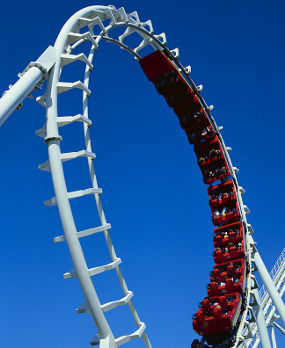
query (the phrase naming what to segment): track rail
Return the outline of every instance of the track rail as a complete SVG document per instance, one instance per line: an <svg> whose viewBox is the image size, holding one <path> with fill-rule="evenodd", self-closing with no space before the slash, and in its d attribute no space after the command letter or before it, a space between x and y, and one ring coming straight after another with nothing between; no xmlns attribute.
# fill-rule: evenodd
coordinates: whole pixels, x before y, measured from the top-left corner
<svg viewBox="0 0 285 348"><path fill-rule="evenodd" d="M144 330L145 324L140 321L129 295L131 293L127 287L121 271L119 259L116 254L110 237L109 228L103 228L108 225L101 203L100 194L93 163L94 159L89 130L91 123L88 114L89 81L92 68L92 61L101 39L116 44L133 55L138 60L142 57L138 54L143 48L150 46L155 50L164 51L167 56L175 65L195 92L217 135L222 147L223 154L227 162L236 190L245 233L245 247L248 264L248 270L246 292L246 304L237 334L237 338L234 347L238 346L242 335L242 331L249 315L252 279L253 279L251 260L250 230L246 218L246 210L241 195L242 189L239 185L236 176L237 169L233 166L229 154L229 149L225 144L220 131L211 113L211 108L202 97L199 89L190 76L191 68L182 66L178 59L179 55L178 49L173 50L167 49L165 33L154 35L151 21L141 22L136 12L127 15L123 8L117 9L111 6L94 6L82 10L72 16L62 29L55 43L56 55L56 61L48 80L48 85L45 95L37 100L47 109L47 124L37 133L45 137L45 141L48 145L49 159L48 165L52 174L55 191L55 196L51 201L58 206L64 230L64 237L57 237L54 241L65 240L68 245L74 265L74 270L67 273L64 277L76 277L79 281L86 299L87 306L78 312L87 311L92 315L98 329L99 336L104 339L108 336L115 345L119 345L133 338L141 335L147 347L151 346ZM82 150L87 158L92 186L88 193L94 195L102 226L96 228L103 230L112 260L111 264L88 270L78 238L92 232L92 227L89 232L76 230L75 224L69 201L73 197L78 197L87 193L86 191L74 192L67 192L62 164L63 160L69 158L77 158L77 155L62 154L60 148L61 137L57 128L74 121L82 121L85 139L86 149ZM104 307L100 303L90 278L94 274L102 270L115 269L126 298L113 303L110 307L123 303L128 303L138 329L136 333L119 338L114 338L101 308ZM77 88L82 90L83 97L82 114L75 116L59 116L57 112L57 95L68 91ZM65 65L81 59L86 65L84 77L82 82L68 83L60 80L61 73ZM132 48L124 44L125 37L134 34L138 34L143 38L139 46ZM82 54L73 55L74 51L87 41L91 42L91 50L87 57ZM118 38L109 37L110 29L125 26L127 30ZM95 35L94 30L95 25L100 27L100 33ZM106 20L110 21L107 27L102 23Z"/></svg>

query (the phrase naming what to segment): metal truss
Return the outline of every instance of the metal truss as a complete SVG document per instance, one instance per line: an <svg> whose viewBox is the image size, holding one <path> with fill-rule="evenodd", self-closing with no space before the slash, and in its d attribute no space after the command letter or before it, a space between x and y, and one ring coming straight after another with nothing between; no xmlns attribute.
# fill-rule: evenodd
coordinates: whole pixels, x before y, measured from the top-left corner
<svg viewBox="0 0 285 348"><path fill-rule="evenodd" d="M147 47L163 51L179 70L198 97L200 102L213 126L222 145L222 150L228 164L236 190L245 233L244 237L247 263L247 273L244 309L240 317L233 347L256 347L261 342L263 348L271 348L267 329L269 325L274 336L274 326L284 331L276 320L280 318L285 326L285 311L283 302L281 297L284 291L284 250L271 278L262 261L252 237L253 228L247 223L246 215L251 212L243 202L242 195L245 191L239 184L236 175L238 169L233 166L229 154L231 148L225 145L220 131L223 127L217 125L211 113L213 106L208 106L201 95L203 85L196 86L190 76L191 66L183 67L179 61L179 49L167 49L165 33L155 35L151 21L141 22L136 11L129 14L122 8L117 9L113 6L90 6L77 12L65 23L53 47L49 47L37 61L30 64L20 76L20 78L0 100L0 126L10 116L13 111L21 106L24 99L46 79L47 85L44 95L36 100L46 109L47 122L36 134L43 137L48 147L49 159L38 168L51 172L56 195L44 204L58 207L65 235L54 238L54 242L67 242L74 265L74 269L64 274L64 278L77 278L87 301L76 312L91 314L99 333L91 343L93 345L98 344L102 347L117 347L133 339L142 337L147 348L152 347L145 331L145 325L140 319L132 302L133 292L129 290L123 277L120 265L122 261L116 254L109 233L111 226L105 216L100 197L102 190L98 185L94 167L95 154L91 145L90 129L92 122L89 117L88 100L91 94L89 86L90 76L93 66L93 58L102 40L115 44L132 54L136 60L141 59L141 51ZM93 226L78 232L69 200L93 194L101 223L101 226ZM80 242L80 238L103 232L110 254L110 263L88 269ZM123 298L107 303L101 304L91 279L91 277L103 272L112 270L116 272L124 294ZM82 157L87 158L91 184L89 188L80 188L76 191L68 192L66 184L63 163ZM108 323L104 313L122 305L128 305L137 327L136 331L120 337L114 337L113 332ZM73 152L62 153L60 146L62 139L58 129L75 122L82 124L86 148ZM82 113L74 115L58 115L58 95L75 89L82 90ZM65 66L79 61L86 65L82 80L70 82L60 80ZM142 40L137 47L129 47L124 42L125 38L131 35L139 35ZM258 293L258 285L254 275L257 270L264 283L264 287ZM111 36L112 29L125 26L125 31L117 37ZM80 50L81 44L90 43L89 55Z"/></svg>
<svg viewBox="0 0 285 348"><path fill-rule="evenodd" d="M275 336L274 327L278 328L281 332L281 333L285 334L285 331L282 327L278 321L280 317L276 312L276 308L273 303L272 299L264 285L259 289L260 305L262 309L265 317L267 327L271 328L270 329L272 345L273 348L277 347ZM285 289L285 250L284 248L281 254L270 273L270 275L278 292L282 299ZM244 347L257 348L260 342L260 337L258 329L255 320L244 329L243 336L245 340L245 344L243 344Z"/></svg>

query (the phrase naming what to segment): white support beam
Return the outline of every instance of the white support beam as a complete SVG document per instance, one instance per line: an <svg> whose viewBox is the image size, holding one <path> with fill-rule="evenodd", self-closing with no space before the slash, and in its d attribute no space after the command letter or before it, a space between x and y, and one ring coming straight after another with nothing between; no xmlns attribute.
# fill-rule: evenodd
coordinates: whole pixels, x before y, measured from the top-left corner
<svg viewBox="0 0 285 348"><path fill-rule="evenodd" d="M283 328L275 321L274 324L279 330L284 336L285 334L285 329Z"/></svg>
<svg viewBox="0 0 285 348"><path fill-rule="evenodd" d="M264 285L268 292L277 310L284 325L285 325L285 307L281 297L276 288L274 283L261 258L258 252L254 252L254 261Z"/></svg>
<svg viewBox="0 0 285 348"><path fill-rule="evenodd" d="M31 93L41 80L46 79L46 73L51 69L54 64L55 60L55 51L53 47L49 46L39 58L36 62L31 62L19 79L2 97L0 100L0 127L8 118L21 104L26 97Z"/></svg>
<svg viewBox="0 0 285 348"><path fill-rule="evenodd" d="M252 293L257 304L253 306L252 309L253 314L259 331L260 339L262 346L262 348L271 348L271 345L267 329L267 327L262 309L260 305L260 301L257 287L256 289L252 290Z"/></svg>
<svg viewBox="0 0 285 348"><path fill-rule="evenodd" d="M270 328L271 333L272 347L273 348L277 348L275 333L275 332L273 324Z"/></svg>

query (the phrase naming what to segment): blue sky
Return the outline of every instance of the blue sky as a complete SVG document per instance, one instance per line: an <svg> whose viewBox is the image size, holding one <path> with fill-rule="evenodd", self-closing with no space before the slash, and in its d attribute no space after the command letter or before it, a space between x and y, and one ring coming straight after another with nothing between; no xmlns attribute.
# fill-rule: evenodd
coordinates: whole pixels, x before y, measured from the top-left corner
<svg viewBox="0 0 285 348"><path fill-rule="evenodd" d="M97 156L95 164L107 219L112 225L111 235L118 255L123 261L122 267L128 286L135 294L134 301L141 319L147 323L147 332L153 345L188 347L194 336L191 317L206 294L206 286L213 263L212 227L206 191L194 154L174 114L141 71L138 63L129 55L116 47L104 44L95 55L90 116L94 122L92 129L94 151ZM246 1L232 2L220 0L190 1L116 1L112 3L117 7L124 6L127 12L137 10L142 20L152 19L155 33L166 32L169 48L179 47L182 65L192 65L192 77L196 83L204 85L203 95L209 105L215 104L213 114L218 124L224 126L223 135L227 146L234 148L231 154L233 164L239 168L238 181L245 189L244 201L251 210L248 220L254 228L258 249L270 270L284 247L284 187L282 178L285 169L283 148L284 122L284 2ZM86 315L76 315L75 310L83 301L77 280L63 280L62 274L70 270L72 266L66 245L53 245L52 238L62 233L57 209L43 207L43 201L53 196L50 174L37 170L37 165L47 159L47 146L33 132L44 123L44 110L35 102L27 100L21 110L16 112L0 130L1 164L1 219L2 241L0 245L0 258L2 266L2 280L0 288L1 308L1 340L6 348L14 348L20 344L23 348L50 347L86 347L96 331L91 319ZM32 60L36 60L49 44L53 44L61 27L72 14L83 7L95 4L89 1L52 1L46 2L7 2L1 5L2 45L0 90L4 91ZM94 267L108 260L100 235L82 241L89 267ZM98 224L95 206L90 198L74 203L78 226L94 227ZM119 298L120 294L114 274L108 273L94 279L102 302ZM116 334L128 333L130 328L126 308L113 310L108 317ZM68 128L62 130L63 138L62 151L73 151L82 149L79 137L80 129L72 126L68 135ZM69 186L75 189L87 188L87 182L75 164L67 168ZM73 113L75 101L67 98L66 110ZM129 347L142 346L142 343L128 343ZM278 336L280 347L285 340Z"/></svg>

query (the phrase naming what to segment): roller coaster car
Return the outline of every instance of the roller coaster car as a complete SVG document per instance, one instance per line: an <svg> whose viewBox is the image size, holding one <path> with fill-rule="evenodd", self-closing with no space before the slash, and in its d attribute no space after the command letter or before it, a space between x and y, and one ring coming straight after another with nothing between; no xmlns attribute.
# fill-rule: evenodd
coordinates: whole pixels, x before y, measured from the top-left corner
<svg viewBox="0 0 285 348"><path fill-rule="evenodd" d="M245 273L244 260L242 259L236 261L219 265L214 266L211 275L211 283L208 284L208 297L218 296L226 293L230 293L237 292L242 294L244 290L245 286Z"/></svg>
<svg viewBox="0 0 285 348"><path fill-rule="evenodd" d="M212 140L216 135L216 134L212 126L210 125L208 126L203 128L199 130L194 130L191 132L187 133L189 143L192 144L204 143Z"/></svg>
<svg viewBox="0 0 285 348"><path fill-rule="evenodd" d="M157 77L153 82L157 90L160 95L166 95L177 90L182 92L186 90L187 90L187 86L182 82L177 71L175 70L171 70Z"/></svg>
<svg viewBox="0 0 285 348"><path fill-rule="evenodd" d="M172 91L169 92L165 97L167 104L171 107L173 107L175 113L177 114L180 110L184 110L186 108L189 110L193 113L197 112L201 109L201 105L200 102L198 98L189 87L188 89L184 90L186 91L176 89Z"/></svg>
<svg viewBox="0 0 285 348"><path fill-rule="evenodd" d="M213 253L215 264L219 264L240 259L244 257L244 242L242 241L237 244L229 243L228 246L223 248L217 247Z"/></svg>
<svg viewBox="0 0 285 348"><path fill-rule="evenodd" d="M200 102L197 96L179 72L177 68L171 60L161 51L156 51L141 59L139 62L148 79L154 83L157 89L159 94L163 94L169 106L173 107L176 114L185 109L191 110L193 112L198 112L201 108Z"/></svg>
<svg viewBox="0 0 285 348"><path fill-rule="evenodd" d="M176 68L172 62L166 56L163 52L159 51L155 51L140 60L139 63L145 74L150 81L153 82L160 76L164 74L173 70L177 72L178 73L177 69Z"/></svg>
<svg viewBox="0 0 285 348"><path fill-rule="evenodd" d="M243 232L242 225L241 221L239 221L234 223L223 226L215 229L214 232L214 239L213 237L214 246L217 247L219 246L222 247L226 246L229 242L231 242L235 244L239 242L243 239Z"/></svg>
<svg viewBox="0 0 285 348"><path fill-rule="evenodd" d="M231 262L224 263L217 265L213 266L213 269L210 274L211 276L211 281L225 281L226 278L231 277L240 277L244 275L245 269L245 264L243 259L239 259Z"/></svg>
<svg viewBox="0 0 285 348"><path fill-rule="evenodd" d="M209 344L218 344L224 341L224 340L230 333L232 328L236 323L240 312L241 300L241 295L238 293L232 293L225 296L214 297L210 298L206 298L201 302L201 306L197 313L195 314L193 322L193 327L196 332L204 337Z"/></svg>
<svg viewBox="0 0 285 348"><path fill-rule="evenodd" d="M177 115L178 116L181 128L188 134L192 132L197 132L202 131L203 128L210 126L210 123L203 109L201 109L197 112L193 113L191 109L186 109Z"/></svg>
<svg viewBox="0 0 285 348"><path fill-rule="evenodd" d="M174 98L170 98L168 104L173 107L174 112L178 115L178 117L187 111L188 112L195 113L200 111L202 107L198 97L188 85L187 84L188 87L187 94L182 94L181 96L177 94L172 96Z"/></svg>
<svg viewBox="0 0 285 348"><path fill-rule="evenodd" d="M209 164L213 163L218 160L223 159L223 155L221 147L219 141L217 137L216 137L210 142L199 144L195 144L194 149L195 153L197 157L198 164L201 168L206 165Z"/></svg>
<svg viewBox="0 0 285 348"><path fill-rule="evenodd" d="M218 160L217 160L213 163L208 164L202 167L201 169L203 177L203 180L205 184L210 184L220 179L225 178L230 176L230 174L228 166L225 160L226 159L220 159Z"/></svg>
<svg viewBox="0 0 285 348"><path fill-rule="evenodd" d="M208 189L209 200L209 204L211 208L218 208L222 205L226 205L230 202L235 201L237 200L236 193L233 182L234 181L230 180L226 182L218 185L212 186L211 185Z"/></svg>
<svg viewBox="0 0 285 348"><path fill-rule="evenodd" d="M210 282L207 286L207 292L209 297L220 296L221 296L228 292L227 291L225 282L217 281L213 281L215 282Z"/></svg>
<svg viewBox="0 0 285 348"><path fill-rule="evenodd" d="M197 97L181 75L175 70L170 71L165 73L156 78L153 82L159 94L162 94L165 98L169 106L175 108L182 109L186 106L191 109L192 112L196 112L200 110L201 106L199 101Z"/></svg>
<svg viewBox="0 0 285 348"><path fill-rule="evenodd" d="M223 226L231 223L240 220L241 217L237 201L233 201L221 207L217 208L212 208L212 221L215 226L219 226L223 225Z"/></svg>

